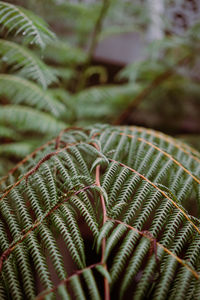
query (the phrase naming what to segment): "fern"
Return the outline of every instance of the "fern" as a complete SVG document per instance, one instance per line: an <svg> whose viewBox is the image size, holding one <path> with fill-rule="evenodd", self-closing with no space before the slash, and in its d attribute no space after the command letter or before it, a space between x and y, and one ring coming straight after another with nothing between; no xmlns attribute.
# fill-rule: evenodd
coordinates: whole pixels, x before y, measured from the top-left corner
<svg viewBox="0 0 200 300"><path fill-rule="evenodd" d="M1 214L0 231L1 240L0 245L1 250L0 265L1 276L0 283L1 299L11 298L15 299L32 298L40 299L58 297L62 299L136 299L198 299L200 287L200 224L197 212L199 208L200 164L200 153L183 143L156 131L135 127L113 127L105 125L96 126L79 129L65 129L60 132L59 136L36 150L17 165L0 181L1 191L0 210ZM56 281L51 274L57 274ZM194 207L190 207L192 198Z"/></svg>
<svg viewBox="0 0 200 300"><path fill-rule="evenodd" d="M15 135L15 131L10 128L9 128L5 126L0 125L0 138L11 138ZM16 137L17 139L17 136Z"/></svg>
<svg viewBox="0 0 200 300"><path fill-rule="evenodd" d="M76 107L78 119L82 121L83 119L92 121L93 120L98 121L96 120L108 119L113 116L121 110L124 103L128 103L132 100L134 96L138 91L138 85L133 86L128 84L125 84L120 86L106 85L99 86L86 89L78 93L74 97L77 104L77 109ZM98 110L95 108L98 104Z"/></svg>
<svg viewBox="0 0 200 300"><path fill-rule="evenodd" d="M0 24L7 30L7 34L10 33L15 32L15 36L20 34L25 37L25 40L30 43L35 44L39 46L43 49L45 48L46 44L55 39L54 35L47 27L45 21L38 17L28 10L18 6L8 3L0 1Z"/></svg>
<svg viewBox="0 0 200 300"><path fill-rule="evenodd" d="M0 40L0 53L2 61L8 65L14 67L11 69L19 75L24 77L35 81L45 89L50 83L58 81L56 77L55 72L46 65L31 51L29 49L17 44L16 43L4 40Z"/></svg>
<svg viewBox="0 0 200 300"><path fill-rule="evenodd" d="M0 115L0 123L3 125L8 125L12 126L22 132L31 131L44 134L49 134L53 135L59 132L61 129L66 127L66 124L60 121L59 121L48 114L43 112L40 112L28 107L16 105L7 105L2 107L1 106Z"/></svg>
<svg viewBox="0 0 200 300"><path fill-rule="evenodd" d="M21 142L11 143L0 145L0 155L3 156L14 156L20 158L22 158L27 155L32 151L34 150L35 146L37 146L37 143L32 143L27 141L25 142Z"/></svg>
<svg viewBox="0 0 200 300"><path fill-rule="evenodd" d="M86 53L82 50L77 47L72 46L69 42L59 40L55 43L50 43L46 49L45 50L44 54L44 58L58 64L65 65L69 65L71 66L81 64L85 62L87 57Z"/></svg>
<svg viewBox="0 0 200 300"><path fill-rule="evenodd" d="M65 114L66 111L65 106L52 96L50 92L44 90L37 85L29 81L19 77L11 75L0 74L0 96L6 97L11 103L16 104L25 104L29 106L32 106L40 110L44 110L50 112L54 116L58 117Z"/></svg>

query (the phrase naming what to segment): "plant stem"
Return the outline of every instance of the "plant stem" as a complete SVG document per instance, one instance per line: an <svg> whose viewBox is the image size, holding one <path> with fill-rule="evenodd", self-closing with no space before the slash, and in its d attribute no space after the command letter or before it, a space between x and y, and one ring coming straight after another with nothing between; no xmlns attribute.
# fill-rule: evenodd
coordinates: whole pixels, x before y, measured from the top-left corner
<svg viewBox="0 0 200 300"><path fill-rule="evenodd" d="M105 224L108 219L106 209L106 207L103 195L100 195L101 203L103 214L103 219L102 226ZM110 298L110 290L108 281L106 277L104 277L104 298L105 300L109 300ZM107 270L107 266L104 260L105 254L106 242L106 238L103 238L102 243L102 251L101 262L105 269ZM100 165L97 165L96 170L96 180L95 184L99 187L101 187L100 180ZM99 150L99 148L97 144L95 143L93 143L96 149Z"/></svg>
<svg viewBox="0 0 200 300"><path fill-rule="evenodd" d="M92 37L88 53L88 63L90 63L95 50L97 45L99 36L101 32L104 19L109 6L109 0L103 0L102 6L96 23L94 29L92 36Z"/></svg>
<svg viewBox="0 0 200 300"><path fill-rule="evenodd" d="M108 278L104 277L104 298L105 300L109 300L110 298L109 284L107 279ZM102 226L106 223L107 219L106 208L104 199L103 195L100 195L101 202L103 214L103 219ZM102 243L102 253L101 262L105 269L107 270L107 266L104 260L106 244L106 238L103 238ZM100 166L99 164L96 168L96 185L100 187Z"/></svg>
<svg viewBox="0 0 200 300"><path fill-rule="evenodd" d="M88 56L85 64L83 67L78 85L77 86L77 92L83 89L83 88L85 84L85 72L88 67L90 64L96 48L98 42L99 36L101 32L104 19L109 6L109 0L103 0L102 6L101 7L100 12L93 30L92 36L88 52Z"/></svg>

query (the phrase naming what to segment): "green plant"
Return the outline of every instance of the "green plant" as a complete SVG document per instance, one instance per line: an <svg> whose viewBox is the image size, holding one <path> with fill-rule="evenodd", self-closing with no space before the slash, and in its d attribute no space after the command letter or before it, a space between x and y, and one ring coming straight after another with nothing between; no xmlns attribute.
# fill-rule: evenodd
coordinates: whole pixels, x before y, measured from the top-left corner
<svg viewBox="0 0 200 300"><path fill-rule="evenodd" d="M0 67L2 74L0 74L0 101L1 105L0 114L0 137L2 144L0 147L1 161L5 160L5 157L22 157L31 151L40 144L39 140L47 138L53 134L58 133L60 129L64 128L66 124L63 119L66 114L66 107L49 92L46 90L47 86L57 81L56 72L45 64L29 47L37 46L44 51L46 44L55 39L55 35L48 29L46 24L43 20L24 8L0 1L0 23L2 30L2 34L15 40L11 41L0 39L0 49L1 63ZM16 43L17 37L19 40L22 45ZM32 138L27 138L26 135L30 136L31 133ZM5 172L4 167L1 171Z"/></svg>
<svg viewBox="0 0 200 300"><path fill-rule="evenodd" d="M88 78L94 74L99 74L102 81L106 82L106 70L102 67L96 66L90 66L91 57L97 42L97 38L100 33L102 7L96 4L91 8L93 17L90 26L86 26L88 35L88 30L92 31L93 22L98 22L88 55L81 48L72 45L71 41L56 38L54 34L49 30L45 22L28 9L6 2L0 1L0 17L1 33L4 39L0 39L0 55L1 59L0 70L0 140L2 144L0 148L2 167L0 174L5 174L5 160L9 166L12 161L21 158L31 152L33 149L57 134L63 128L71 124L80 124L101 121L102 117L107 122L122 106L122 99L129 101L138 88L127 85L121 87L112 85L92 88L81 91L81 87L85 88ZM56 5L51 0L48 7L57 9L57 16L61 16L64 12L68 17L68 21L77 14L86 21L87 16L86 11L90 12L85 5ZM76 31L82 33L80 23ZM97 103L99 107L98 112L94 114ZM37 8L41 6L41 2L36 4ZM23 4L29 7L29 1ZM83 68L81 77L79 68Z"/></svg>
<svg viewBox="0 0 200 300"><path fill-rule="evenodd" d="M198 23L184 35L180 37L173 35L155 43L149 49L147 59L137 64L130 64L121 71L113 82L108 82L108 71L103 65L93 65L92 59L97 45L99 41L110 35L136 31L145 33L151 18L148 12L148 8L139 1L104 0L100 2L96 1L91 4L81 2L49 0L45 1L17 0L15 1L0 1L0 24L1 28L0 51L0 109L0 153L2 166L9 165L25 155L41 144L57 134L61 129L71 125L79 126L102 122L120 124L124 122L133 122L131 118L137 108L144 112L147 126L165 127L173 123L171 130L179 128L183 118L190 111L194 111L193 118L197 118L196 114L199 96L199 86L193 77L189 76L198 56ZM190 59L184 73L180 72L179 59L189 55ZM50 24L56 35L49 30L45 20ZM174 103L183 109L177 112L174 108ZM97 79L93 87L91 81L96 75ZM5 174L4 166L0 173Z"/></svg>
<svg viewBox="0 0 200 300"><path fill-rule="evenodd" d="M114 127L98 125L92 127L82 128L71 128L61 131L58 137L50 141L35 151L18 164L1 180L0 221L0 247L1 251L0 264L0 299L34 299L51 299L59 295L63 299L138 299L151 299L198 300L200 293L200 227L199 216L200 200L199 196L200 153L183 143L156 131L137 127Z"/></svg>

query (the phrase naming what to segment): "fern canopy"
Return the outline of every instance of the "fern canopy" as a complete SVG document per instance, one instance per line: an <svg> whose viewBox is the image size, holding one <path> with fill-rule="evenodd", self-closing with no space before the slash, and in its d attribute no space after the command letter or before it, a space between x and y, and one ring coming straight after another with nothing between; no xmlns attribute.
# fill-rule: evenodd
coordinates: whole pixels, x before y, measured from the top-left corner
<svg viewBox="0 0 200 300"><path fill-rule="evenodd" d="M104 299L110 295L112 299L153 299L157 300L172 299L199 299L200 289L200 224L198 210L200 206L200 154L189 146L159 132L137 127L112 127L105 125L81 129L69 128L60 132L59 136L38 149L13 168L1 181L0 219L0 247L1 251L0 262L0 299L25 299L52 299L58 296L62 299Z"/></svg>

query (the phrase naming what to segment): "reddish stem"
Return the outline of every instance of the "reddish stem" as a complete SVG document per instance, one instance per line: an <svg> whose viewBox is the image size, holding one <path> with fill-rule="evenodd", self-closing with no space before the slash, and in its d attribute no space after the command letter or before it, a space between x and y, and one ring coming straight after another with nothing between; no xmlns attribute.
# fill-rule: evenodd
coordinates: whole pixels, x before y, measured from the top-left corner
<svg viewBox="0 0 200 300"><path fill-rule="evenodd" d="M104 294L105 300L109 300L110 298L110 292L109 285L108 281L106 277L104 277ZM104 225L105 224L107 220L106 207L103 195L100 195L101 203L103 214L103 221L102 225ZM102 253L101 262L104 266L104 267L107 271L107 266L104 260L105 254L106 242L106 238L103 238L102 243ZM100 166L99 164L96 168L96 185L99 187L101 187L100 180ZM95 145L97 149L97 145L95 143Z"/></svg>

